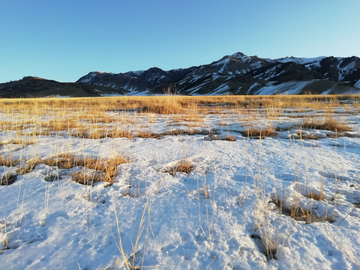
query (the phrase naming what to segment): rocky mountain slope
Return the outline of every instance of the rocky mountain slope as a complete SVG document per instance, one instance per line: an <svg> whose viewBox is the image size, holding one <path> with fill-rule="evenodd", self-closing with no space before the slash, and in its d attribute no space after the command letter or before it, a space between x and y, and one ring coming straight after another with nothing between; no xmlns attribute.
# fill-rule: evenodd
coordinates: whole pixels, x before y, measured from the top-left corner
<svg viewBox="0 0 360 270"><path fill-rule="evenodd" d="M239 52L232 55L228 55L209 64L185 69L177 69L166 71L159 68L151 68L145 71L133 71L116 74L104 72L92 72L80 78L77 82L109 87L116 90L125 91L127 95L143 94L160 94L174 92L187 95L246 94L301 94L305 93L328 94L360 93L360 58L354 56L345 58L337 57L300 58L290 57L275 59L260 58L256 56L248 56Z"/></svg>
<svg viewBox="0 0 360 270"><path fill-rule="evenodd" d="M51 96L62 96L85 97L93 97L107 95L115 95L124 94L124 92L118 89L114 89L103 87L100 85L94 85L82 83L61 83L56 81L43 79L36 77L24 77L22 80L5 83L0 84L0 98L38 97Z"/></svg>

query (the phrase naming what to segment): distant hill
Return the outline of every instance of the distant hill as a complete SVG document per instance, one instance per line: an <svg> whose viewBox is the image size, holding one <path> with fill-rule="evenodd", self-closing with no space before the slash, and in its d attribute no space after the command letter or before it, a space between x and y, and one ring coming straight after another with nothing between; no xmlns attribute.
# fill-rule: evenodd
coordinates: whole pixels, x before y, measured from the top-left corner
<svg viewBox="0 0 360 270"><path fill-rule="evenodd" d="M83 83L62 83L52 80L48 80L36 77L24 77L23 79L16 81L5 83L0 84L0 98L9 98L32 97L59 96L86 97L96 97L106 95L115 95L124 94L124 91L121 91L121 89L113 89L106 87L96 85L92 85Z"/></svg>

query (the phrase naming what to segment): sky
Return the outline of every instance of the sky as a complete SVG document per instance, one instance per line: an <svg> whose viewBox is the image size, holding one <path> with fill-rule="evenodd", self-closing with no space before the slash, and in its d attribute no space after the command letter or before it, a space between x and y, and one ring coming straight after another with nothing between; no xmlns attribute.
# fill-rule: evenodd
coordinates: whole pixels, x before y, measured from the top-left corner
<svg viewBox="0 0 360 270"><path fill-rule="evenodd" d="M299 1L279 0L116 0L0 0L0 83L21 79L25 76L35 76L65 82L73 82L92 71L106 71L116 73L140 70L156 67L166 70L207 64L234 53L241 52L249 56L255 55L266 58L278 58L287 56L304 57L331 56L360 56L360 0L303 0Z"/></svg>

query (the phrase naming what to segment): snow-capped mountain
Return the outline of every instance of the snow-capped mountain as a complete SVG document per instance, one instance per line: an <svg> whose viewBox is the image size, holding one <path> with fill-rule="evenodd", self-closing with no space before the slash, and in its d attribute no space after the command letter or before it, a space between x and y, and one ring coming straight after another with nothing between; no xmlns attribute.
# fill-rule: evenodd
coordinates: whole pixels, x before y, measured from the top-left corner
<svg viewBox="0 0 360 270"><path fill-rule="evenodd" d="M220 59L209 64L183 69L177 69L166 71L156 67L143 71L132 71L117 74L102 72L92 72L80 78L78 82L108 87L125 92L129 95L140 94L161 94L169 91L189 95L242 94L299 94L307 92L316 93L355 93L360 92L359 86L360 74L360 59L356 57L327 57L305 58L287 57L276 59L260 58L256 56L248 56L239 52L234 54L225 56Z"/></svg>

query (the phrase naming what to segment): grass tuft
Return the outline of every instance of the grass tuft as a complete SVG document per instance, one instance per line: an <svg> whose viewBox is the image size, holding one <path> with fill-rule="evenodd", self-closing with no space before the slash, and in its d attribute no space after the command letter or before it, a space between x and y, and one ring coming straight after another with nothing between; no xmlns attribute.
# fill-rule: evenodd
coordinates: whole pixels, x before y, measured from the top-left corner
<svg viewBox="0 0 360 270"><path fill-rule="evenodd" d="M0 156L0 166L11 167L16 166L21 163L20 162L20 161L15 159L12 157Z"/></svg>
<svg viewBox="0 0 360 270"><path fill-rule="evenodd" d="M164 172L169 173L171 174L169 175L175 176L177 172L181 172L189 174L190 172L194 170L194 166L188 161L186 160L182 160L179 162L174 166L164 171Z"/></svg>
<svg viewBox="0 0 360 270"><path fill-rule="evenodd" d="M119 165L130 162L130 160L124 157L120 156L108 159L100 160L102 159L76 157L72 155L68 154L62 154L45 160L42 162L49 166L56 166L62 169L68 169L79 166L84 167L89 169L98 170L103 172L103 176L99 179L97 178L101 176L88 177L83 174L75 173L73 176L74 181L82 183L87 183L87 182L96 180L96 182L102 181L112 184L117 173L116 165Z"/></svg>

